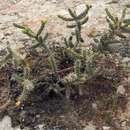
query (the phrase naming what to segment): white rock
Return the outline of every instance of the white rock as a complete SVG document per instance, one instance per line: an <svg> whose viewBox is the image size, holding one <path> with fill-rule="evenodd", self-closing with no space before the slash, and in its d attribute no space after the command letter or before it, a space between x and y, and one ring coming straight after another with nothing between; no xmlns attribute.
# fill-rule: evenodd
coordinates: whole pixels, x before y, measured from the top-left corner
<svg viewBox="0 0 130 130"><path fill-rule="evenodd" d="M92 103L92 108L95 110L97 110L97 104L96 103Z"/></svg>
<svg viewBox="0 0 130 130"><path fill-rule="evenodd" d="M7 116L6 115L0 123L0 128L3 130L10 130L11 128L11 121L10 117Z"/></svg>
<svg viewBox="0 0 130 130"><path fill-rule="evenodd" d="M88 123L90 124L88 125L83 129L86 130L96 130L96 128L92 123Z"/></svg>
<svg viewBox="0 0 130 130"><path fill-rule="evenodd" d="M41 130L44 128L44 125L38 125L38 128Z"/></svg>
<svg viewBox="0 0 130 130"><path fill-rule="evenodd" d="M57 0L52 0L53 3L57 3Z"/></svg>
<svg viewBox="0 0 130 130"><path fill-rule="evenodd" d="M124 95L126 91L123 85L120 85L117 89L117 94L119 94Z"/></svg>
<svg viewBox="0 0 130 130"><path fill-rule="evenodd" d="M128 57L124 57L126 58L123 58L122 62L125 63L126 63L130 62L130 58Z"/></svg>
<svg viewBox="0 0 130 130"><path fill-rule="evenodd" d="M103 126L103 130L110 130L110 127L106 126Z"/></svg>
<svg viewBox="0 0 130 130"><path fill-rule="evenodd" d="M15 128L12 128L11 125L11 118L9 116L5 116L2 120L1 122L0 120L0 130L20 130L20 128L19 127Z"/></svg>
<svg viewBox="0 0 130 130"><path fill-rule="evenodd" d="M127 126L127 122L125 121L124 120L121 124L122 128L123 127Z"/></svg>
<svg viewBox="0 0 130 130"><path fill-rule="evenodd" d="M4 37L4 34L2 32L0 35L0 39L1 41Z"/></svg>

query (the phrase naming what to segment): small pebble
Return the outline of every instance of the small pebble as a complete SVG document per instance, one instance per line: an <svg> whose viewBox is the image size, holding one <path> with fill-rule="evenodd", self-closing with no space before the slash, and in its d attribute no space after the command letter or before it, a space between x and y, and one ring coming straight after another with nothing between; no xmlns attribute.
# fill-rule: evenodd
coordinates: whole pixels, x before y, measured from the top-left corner
<svg viewBox="0 0 130 130"><path fill-rule="evenodd" d="M103 126L103 130L110 130L110 127L108 126Z"/></svg>
<svg viewBox="0 0 130 130"><path fill-rule="evenodd" d="M126 90L125 89L123 85L120 85L117 89L117 94L125 95Z"/></svg>

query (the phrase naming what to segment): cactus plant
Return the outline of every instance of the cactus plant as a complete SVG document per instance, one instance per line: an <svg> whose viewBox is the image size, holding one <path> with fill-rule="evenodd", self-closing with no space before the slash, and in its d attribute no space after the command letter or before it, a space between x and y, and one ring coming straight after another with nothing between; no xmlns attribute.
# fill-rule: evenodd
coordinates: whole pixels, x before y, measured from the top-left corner
<svg viewBox="0 0 130 130"><path fill-rule="evenodd" d="M112 13L106 8L105 10L107 15L106 20L109 26L108 32L104 32L99 39L97 38L94 39L95 43L97 43L96 45L92 45L94 46L93 49L99 50L104 53L105 52L112 52L112 46L116 44L117 43L122 43L122 40L127 38L127 35L125 35L130 33L129 27L130 21L130 20L125 18L126 16L127 11L127 7L125 6L122 12L121 17L119 17L112 15ZM119 38L117 38L118 36ZM120 40L118 39L120 38Z"/></svg>
<svg viewBox="0 0 130 130"><path fill-rule="evenodd" d="M114 37L117 36L124 40L126 36L124 32L129 32L129 28L130 20L125 18L127 7L123 10L121 18L112 15L108 9L105 10L107 15L107 21L109 26L109 30L101 35L99 39L93 39L96 43L91 47L87 49L82 47L82 42L85 43L81 35L82 27L89 20L87 15L91 7L92 6L86 5L86 9L82 13L78 14L74 10L68 9L70 17L66 17L58 15L59 18L65 21L71 23L66 26L72 30L69 37L65 37L63 42L64 44L62 47L59 42L56 48L55 45L52 46L48 44L48 32L42 37L42 32L44 29L47 22L42 20L39 30L35 32L30 28L26 25L19 25L14 22L14 26L21 29L23 33L35 41L36 43L31 45L29 48L25 48L27 52L27 56L25 56L23 60L18 54L13 52L8 46L8 54L2 62L1 60L1 64L9 59L13 59L16 66L20 66L24 71L23 72L22 77L18 78L17 72L15 78L23 87L23 91L18 99L24 100L23 97L27 97L30 92L37 88L42 87L44 91L45 95L53 91L62 97L64 93L68 99L71 95L71 91L78 91L79 95L83 95L83 89L82 91L83 86L86 86L86 83L92 80L96 77L101 75L107 79L109 74L107 69L99 61L105 61L104 64L106 64L105 58L112 60L114 60L110 58L111 56L111 49L109 45L118 42ZM43 66L45 66L42 74L37 77L33 77L33 68L29 65L28 60L29 57ZM36 51L37 56L33 56L32 52L34 53L37 48L45 50L40 53ZM42 64L37 57L41 57L45 56L44 62ZM34 86L27 90L26 82L30 86ZM41 71L40 66L37 66L37 71Z"/></svg>
<svg viewBox="0 0 130 130"><path fill-rule="evenodd" d="M76 40L76 46L81 42L83 42L84 41L81 35L81 31L82 25L85 25L83 24L87 23L88 19L89 19L87 15L91 7L92 6L86 5L86 9L81 13L80 14L76 14L76 11L72 11L69 7L68 11L71 17L67 18L69 17L63 17L65 16L58 15L58 17L65 21L70 22L75 22L66 26L69 28L74 28L75 30L72 34L75 36Z"/></svg>

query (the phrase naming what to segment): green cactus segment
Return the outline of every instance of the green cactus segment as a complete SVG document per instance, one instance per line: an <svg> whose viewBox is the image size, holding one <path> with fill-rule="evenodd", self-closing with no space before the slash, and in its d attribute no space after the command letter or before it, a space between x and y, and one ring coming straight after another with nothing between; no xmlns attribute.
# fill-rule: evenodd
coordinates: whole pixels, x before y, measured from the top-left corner
<svg viewBox="0 0 130 130"><path fill-rule="evenodd" d="M74 46L73 40L73 36L71 36L67 39L68 38L64 38L64 43L67 49L68 48L73 48Z"/></svg>
<svg viewBox="0 0 130 130"><path fill-rule="evenodd" d="M74 21L74 18L69 18L59 15L58 16L59 18L65 21Z"/></svg>
<svg viewBox="0 0 130 130"><path fill-rule="evenodd" d="M14 26L20 29L25 29L25 27L15 23L13 23Z"/></svg>
<svg viewBox="0 0 130 130"><path fill-rule="evenodd" d="M82 50L82 54L85 61L87 58L87 50Z"/></svg>
<svg viewBox="0 0 130 130"><path fill-rule="evenodd" d="M83 37L82 39L81 34L79 30L77 28L75 31L75 34L77 42L76 47L80 42L84 42Z"/></svg>
<svg viewBox="0 0 130 130"><path fill-rule="evenodd" d="M127 24L130 24L130 19L124 19L124 21L123 22Z"/></svg>
<svg viewBox="0 0 130 130"><path fill-rule="evenodd" d="M80 14L76 17L79 19L83 19L82 18L86 17L86 15L87 15L89 10L91 10L89 9L93 7L90 5L86 5L86 9Z"/></svg>
<svg viewBox="0 0 130 130"><path fill-rule="evenodd" d="M87 15L89 10L92 6L86 5L86 9L80 14L77 16L76 15L71 9L68 9L69 13L71 14L72 18L68 18L60 15L58 15L58 17L65 21L74 21L75 19L79 20L83 18Z"/></svg>
<svg viewBox="0 0 130 130"><path fill-rule="evenodd" d="M83 25L88 22L89 17L87 16L89 9L90 11L91 6L87 5L86 4L86 9L81 13L78 15L77 16L76 11L74 11L69 8L68 11L71 17L69 18L63 17L65 16L58 15L58 17L65 21L70 22L74 22L69 24L68 23L67 28L73 28L76 30L72 33L75 35L76 41L76 46L81 42L83 42L84 41L81 35L81 31L82 25Z"/></svg>
<svg viewBox="0 0 130 130"><path fill-rule="evenodd" d="M41 25L39 29L36 34L26 25L24 25L22 26L15 23L14 24L15 27L22 29L22 32L28 36L35 39L38 43L34 45L31 46L32 49L34 49L38 47L43 47L46 51L47 49L48 54L49 52L49 50L46 44L46 42L48 37L48 33L45 34L44 37L42 37L40 36L45 27L45 26L47 22L48 21L41 21Z"/></svg>
<svg viewBox="0 0 130 130"><path fill-rule="evenodd" d="M122 39L122 38L125 39L126 37L126 33L130 33L128 26L129 26L130 21L129 19L125 19L127 12L127 7L125 6L122 12L121 17L119 17L112 15L112 13L107 9L105 9L107 15L106 20L109 26L109 32L107 34L103 34L105 35L101 37L100 42L99 48L103 51L103 50L107 50L111 51L110 47L108 46L111 44L115 43L119 43L119 40L116 40L116 36ZM118 42L115 42L116 41Z"/></svg>
<svg viewBox="0 0 130 130"><path fill-rule="evenodd" d="M115 29L115 25L107 18L106 19L107 21L111 30L114 30Z"/></svg>
<svg viewBox="0 0 130 130"><path fill-rule="evenodd" d="M75 74L76 74L78 79L79 79L81 75L81 70L80 72L81 66L81 61L80 60L76 60L74 68L75 68Z"/></svg>
<svg viewBox="0 0 130 130"><path fill-rule="evenodd" d="M41 21L41 25L37 33L37 36L39 36L42 32L45 27L45 26L47 22L48 21Z"/></svg>
<svg viewBox="0 0 130 130"><path fill-rule="evenodd" d="M31 48L36 49L34 48L41 47L42 47L49 52L49 48L47 47L46 42L48 37L48 33L47 32L43 38L40 36L39 36L37 40L38 40L38 43L34 45L33 44Z"/></svg>
<svg viewBox="0 0 130 130"><path fill-rule="evenodd" d="M76 59L83 59L83 56L73 50L74 49L67 48L66 50L71 56L72 54L72 58L73 57Z"/></svg>
<svg viewBox="0 0 130 130"><path fill-rule="evenodd" d="M87 17L80 22L81 23L77 22L77 24L67 25L68 28L75 28L77 25L78 23L80 26L85 24L85 22L86 24L89 18Z"/></svg>
<svg viewBox="0 0 130 130"><path fill-rule="evenodd" d="M53 55L50 55L48 59L50 64L51 68L56 75L57 75L57 66L56 61Z"/></svg>
<svg viewBox="0 0 130 130"><path fill-rule="evenodd" d="M22 32L30 37L35 38L35 35L31 29L27 28L26 28L22 30Z"/></svg>
<svg viewBox="0 0 130 130"><path fill-rule="evenodd" d="M72 18L77 19L77 16L76 11L72 11L69 7L68 11Z"/></svg>
<svg viewBox="0 0 130 130"><path fill-rule="evenodd" d="M70 24L72 25L67 25L67 28L74 28L78 25L74 24Z"/></svg>
<svg viewBox="0 0 130 130"><path fill-rule="evenodd" d="M122 12L121 21L120 22L122 23L126 16L127 11L127 7L124 7L123 11Z"/></svg>
<svg viewBox="0 0 130 130"><path fill-rule="evenodd" d="M71 48L75 47L74 46L73 43L72 39L73 41L73 36L70 36L68 40L69 46Z"/></svg>
<svg viewBox="0 0 130 130"><path fill-rule="evenodd" d="M113 21L115 24L117 22L113 15L111 14L107 8L105 10L108 17L109 19L110 17L111 21Z"/></svg>
<svg viewBox="0 0 130 130"><path fill-rule="evenodd" d="M66 47L67 48L71 47L70 46L66 38L64 38L64 43Z"/></svg>
<svg viewBox="0 0 130 130"><path fill-rule="evenodd" d="M129 23L130 25L130 19L125 19L127 11L127 7L125 6L122 12L122 14L120 18L114 16L110 13L108 9L104 9L106 10L107 18L106 19L109 25L110 31L114 33L114 35L116 35L122 38L125 38L126 37L123 33L129 33L128 28L127 30ZM123 32L122 31L123 29ZM125 31L126 29L126 32Z"/></svg>

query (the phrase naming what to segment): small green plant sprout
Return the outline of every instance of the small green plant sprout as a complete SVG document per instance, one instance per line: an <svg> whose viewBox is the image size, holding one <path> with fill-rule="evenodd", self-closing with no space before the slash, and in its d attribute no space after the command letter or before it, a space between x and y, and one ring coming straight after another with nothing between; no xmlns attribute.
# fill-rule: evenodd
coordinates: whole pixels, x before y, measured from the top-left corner
<svg viewBox="0 0 130 130"><path fill-rule="evenodd" d="M79 43L84 41L82 37L81 36L81 31L82 25L84 25L88 20L89 19L87 15L89 10L90 10L91 6L87 5L86 4L86 8L82 13L78 14L80 15L76 14L76 11L74 11L69 8L68 11L71 17L66 17L59 15L57 16L60 18L65 21L69 22L73 22L73 23L66 26L69 28L74 28L75 30L76 31L71 34L75 35L77 43L78 45Z"/></svg>
<svg viewBox="0 0 130 130"><path fill-rule="evenodd" d="M44 29L47 22L48 21L41 21L41 25L36 34L34 31L33 33L32 29L31 29L26 25L19 25L15 23L14 22L14 26L21 29L23 33L30 37L30 38L34 38L37 42L37 44L31 46L32 49L34 49L38 47L42 47L47 51L49 52L49 50L46 44L46 41L48 37L48 33L45 33L44 37L41 36L41 34Z"/></svg>

